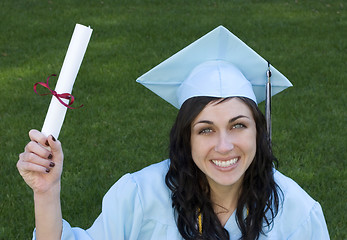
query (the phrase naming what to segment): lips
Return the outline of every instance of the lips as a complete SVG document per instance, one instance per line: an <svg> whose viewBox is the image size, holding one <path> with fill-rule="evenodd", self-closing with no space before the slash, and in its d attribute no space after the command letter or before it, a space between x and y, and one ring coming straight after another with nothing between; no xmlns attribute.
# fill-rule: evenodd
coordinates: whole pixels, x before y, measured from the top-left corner
<svg viewBox="0 0 347 240"><path fill-rule="evenodd" d="M235 158L228 160L224 161L226 160L223 161L219 160L212 160L212 161L216 166L224 168L229 167L236 163L239 159L238 157L236 158Z"/></svg>

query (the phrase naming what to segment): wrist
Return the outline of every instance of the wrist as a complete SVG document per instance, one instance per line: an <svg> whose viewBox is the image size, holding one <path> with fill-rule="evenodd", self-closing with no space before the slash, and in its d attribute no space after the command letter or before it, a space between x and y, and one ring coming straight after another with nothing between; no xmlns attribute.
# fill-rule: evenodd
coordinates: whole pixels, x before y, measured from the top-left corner
<svg viewBox="0 0 347 240"><path fill-rule="evenodd" d="M46 191L42 192L34 191L34 200L35 202L40 201L46 202L46 204L49 199L60 199L60 194L61 188L60 183L59 183L54 186L50 188Z"/></svg>

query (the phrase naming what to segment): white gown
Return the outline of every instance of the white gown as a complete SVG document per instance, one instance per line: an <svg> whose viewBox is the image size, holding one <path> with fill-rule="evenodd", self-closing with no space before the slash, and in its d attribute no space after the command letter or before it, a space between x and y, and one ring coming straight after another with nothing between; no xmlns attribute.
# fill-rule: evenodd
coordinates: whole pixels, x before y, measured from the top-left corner
<svg viewBox="0 0 347 240"><path fill-rule="evenodd" d="M75 227L71 227L67 221L63 220L63 227L62 240L89 240L93 239L108 240L181 240L182 238L176 226L170 195L170 191L165 184L165 176L168 170L169 160L166 160L159 163L152 165L132 174L126 174L115 183L104 196L102 204L102 212L89 229L85 230ZM282 190L284 195L284 200L278 214L274 220L273 228L266 235L260 235L260 240L268 239L283 240L281 239L302 240L325 240L329 239L327 227L320 204L312 199L301 187L292 180L275 170L274 177L276 182ZM241 233L237 225L234 212L227 222L225 226L230 235L230 240L240 239ZM35 239L35 230L34 235L33 239Z"/></svg>

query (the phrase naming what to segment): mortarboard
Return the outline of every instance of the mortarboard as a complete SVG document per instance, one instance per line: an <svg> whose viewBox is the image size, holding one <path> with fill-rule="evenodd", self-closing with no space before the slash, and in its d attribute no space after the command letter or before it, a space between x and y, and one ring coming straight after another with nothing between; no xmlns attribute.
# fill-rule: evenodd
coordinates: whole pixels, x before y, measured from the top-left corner
<svg viewBox="0 0 347 240"><path fill-rule="evenodd" d="M242 96L247 97L258 103L263 102L266 98L266 85L268 81L267 71L270 67L269 63L223 26L219 26L199 39L189 45L138 78L137 81L177 108L181 106L186 99L196 96L210 96L221 97ZM288 79L279 72L278 70L271 66L271 96L275 95L288 87L292 86Z"/></svg>

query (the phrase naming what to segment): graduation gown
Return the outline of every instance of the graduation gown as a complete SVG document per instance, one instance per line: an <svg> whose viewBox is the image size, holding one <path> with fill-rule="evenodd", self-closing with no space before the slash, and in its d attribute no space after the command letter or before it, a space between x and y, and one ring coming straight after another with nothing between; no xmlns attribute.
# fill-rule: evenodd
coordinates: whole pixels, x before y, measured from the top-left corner
<svg viewBox="0 0 347 240"><path fill-rule="evenodd" d="M109 190L104 196L102 204L102 211L91 227L86 230L75 227L71 227L67 221L63 220L63 225L62 240L90 240L94 239L107 240L160 240L178 240L182 239L176 225L173 208L172 209L171 193L165 183L165 176L168 170L169 164L169 159L147 167L137 172L131 174L127 174L120 178ZM280 205L279 213L274 220L274 225L270 231L265 230L267 235L260 235L260 240L268 239L323 240L329 239L327 227L320 204L311 198L299 185L289 178L274 169L274 179L283 192L284 196ZM232 240L240 239L241 233L237 225L234 211L225 226L229 233ZM35 240L35 230L33 238Z"/></svg>

